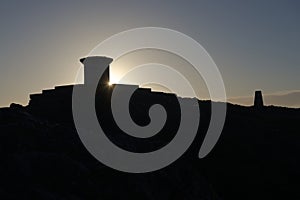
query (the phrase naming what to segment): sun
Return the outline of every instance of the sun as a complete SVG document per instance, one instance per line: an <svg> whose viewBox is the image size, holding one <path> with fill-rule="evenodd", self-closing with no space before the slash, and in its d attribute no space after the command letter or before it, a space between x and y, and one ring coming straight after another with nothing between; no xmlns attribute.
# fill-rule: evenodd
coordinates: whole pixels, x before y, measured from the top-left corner
<svg viewBox="0 0 300 200"><path fill-rule="evenodd" d="M108 82L108 85L111 86L112 86L112 82Z"/></svg>

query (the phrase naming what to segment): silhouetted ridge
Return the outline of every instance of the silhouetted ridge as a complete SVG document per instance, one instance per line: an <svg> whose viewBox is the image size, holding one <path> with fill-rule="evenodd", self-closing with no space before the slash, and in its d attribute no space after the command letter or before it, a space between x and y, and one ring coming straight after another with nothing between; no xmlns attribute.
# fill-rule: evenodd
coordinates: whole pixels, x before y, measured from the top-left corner
<svg viewBox="0 0 300 200"><path fill-rule="evenodd" d="M198 132L194 142L183 156L166 168L154 172L143 174L132 174L124 173L108 168L95 159L85 148L80 140L73 123L72 110L72 93L74 86L60 86L31 95L29 105L24 107L16 104L11 104L10 108L0 108L0 153L1 157L0 174L0 199L141 199L149 200L186 199L194 200L237 199L249 200L258 199L300 199L299 188L299 181L300 177L299 168L300 136L299 131L300 109L292 109L270 106L264 106L263 109L227 104L227 116L223 131L220 139L210 154L202 160L198 159L198 153L210 121L211 109L211 101L198 101L200 112L200 119ZM161 132L147 140L134 138L122 132L116 125L112 117L110 106L111 93L115 86L108 86L109 71L106 65L106 70L99 82L97 93L95 97L97 116L108 138L117 145L125 149L137 152L146 152L160 148L172 140L178 128L180 115L179 105L175 95L155 92L141 88L137 89L131 98L129 109L133 120L139 125L147 125L149 121L148 111L150 106L157 103L164 106L168 115L167 121ZM255 105L263 105L259 99ZM124 87L138 87L125 85ZM110 60L106 57L105 62Z"/></svg>

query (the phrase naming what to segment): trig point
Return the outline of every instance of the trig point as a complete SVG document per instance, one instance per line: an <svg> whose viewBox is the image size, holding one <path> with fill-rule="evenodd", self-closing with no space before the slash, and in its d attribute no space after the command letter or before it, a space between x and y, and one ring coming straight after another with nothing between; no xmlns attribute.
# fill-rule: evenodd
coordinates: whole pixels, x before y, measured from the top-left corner
<svg viewBox="0 0 300 200"><path fill-rule="evenodd" d="M262 91L255 91L254 106L254 108L259 109L263 108L264 106L263 100Z"/></svg>

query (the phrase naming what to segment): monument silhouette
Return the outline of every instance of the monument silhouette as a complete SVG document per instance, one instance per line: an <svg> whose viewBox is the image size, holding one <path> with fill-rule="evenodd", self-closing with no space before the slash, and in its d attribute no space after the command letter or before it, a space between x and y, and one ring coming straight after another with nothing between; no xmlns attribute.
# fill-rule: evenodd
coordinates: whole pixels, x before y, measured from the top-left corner
<svg viewBox="0 0 300 200"><path fill-rule="evenodd" d="M62 86L57 86L53 89L42 90L42 93L32 94L30 96L30 100L27 109L32 113L40 117L50 119L54 119L57 121L66 121L70 122L73 121L72 110L72 94L74 85L66 85ZM95 93L96 105L97 108L100 109L110 108L110 100L112 93L113 89L117 86L125 88L125 87L129 87L135 89L134 97L136 97L132 99L139 99L138 101L143 103L144 107L148 103L150 107L150 105L153 100L157 103L159 103L165 106L165 108L169 107L174 104L174 100L176 97L176 95L171 93L165 93L153 91L149 88L141 88L137 85L133 85L115 84L109 85L110 77L109 73L110 71L108 63L109 63L113 60L110 58L97 56L95 57L100 64L96 67L104 69L104 72L100 78L98 84L97 89ZM83 58L79 60L84 66L84 84L80 84L75 86L84 87L90 85L89 74L87 73L94 73L86 68L90 67L94 67L84 63L87 58ZM141 106L140 102L138 106ZM137 110L137 107L133 108Z"/></svg>
<svg viewBox="0 0 300 200"><path fill-rule="evenodd" d="M255 91L254 104L254 108L258 109L262 109L264 107L263 98L262 91Z"/></svg>

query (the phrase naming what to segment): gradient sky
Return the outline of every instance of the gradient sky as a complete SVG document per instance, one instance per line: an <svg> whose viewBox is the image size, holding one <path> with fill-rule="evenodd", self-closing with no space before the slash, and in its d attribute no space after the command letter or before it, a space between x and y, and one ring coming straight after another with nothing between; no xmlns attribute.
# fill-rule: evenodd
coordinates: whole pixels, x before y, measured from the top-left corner
<svg viewBox="0 0 300 200"><path fill-rule="evenodd" d="M248 105L253 102L245 101L245 98L253 95L255 89L262 89L265 94L281 96L284 100L278 101L268 96L267 104L277 104L285 106L300 107L300 11L300 2L296 0L281 0L223 1L206 0L200 1L106 1L18 1L1 1L0 10L1 40L0 59L0 106L7 106L12 102L27 104L29 94L59 85L74 83L77 71L81 66L78 59L85 56L99 43L110 36L119 32L138 27L151 26L170 28L186 34L198 41L208 52L216 63L223 77L228 97L232 102Z"/></svg>

